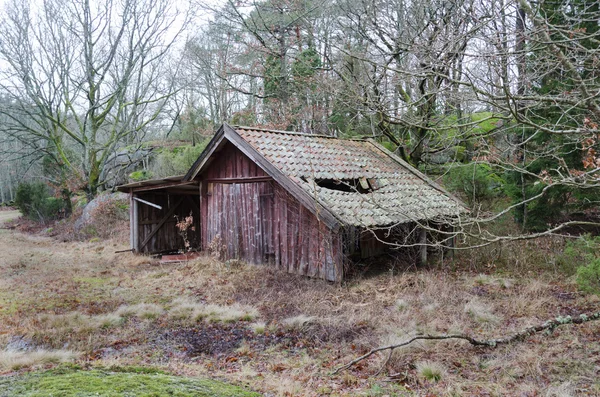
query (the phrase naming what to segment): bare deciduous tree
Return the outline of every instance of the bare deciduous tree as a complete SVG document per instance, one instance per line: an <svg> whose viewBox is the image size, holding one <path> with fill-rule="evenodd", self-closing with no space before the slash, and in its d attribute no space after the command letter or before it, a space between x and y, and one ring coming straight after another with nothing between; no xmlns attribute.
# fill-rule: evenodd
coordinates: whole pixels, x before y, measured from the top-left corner
<svg viewBox="0 0 600 397"><path fill-rule="evenodd" d="M63 171L59 185L67 192L82 186L89 197L93 197L103 182L100 176L105 162L118 146L138 142L159 117L160 112L176 88L169 77L177 66L173 58L174 42L187 27L189 11L171 0L132 0L97 2L82 0L68 2L44 0L39 8L17 0L8 3L0 25L0 57L9 66L1 72L0 87L11 103L11 107L1 107L0 112L8 119L3 129L13 139L25 142L35 142L47 152L56 166ZM79 186L73 180L80 180Z"/></svg>

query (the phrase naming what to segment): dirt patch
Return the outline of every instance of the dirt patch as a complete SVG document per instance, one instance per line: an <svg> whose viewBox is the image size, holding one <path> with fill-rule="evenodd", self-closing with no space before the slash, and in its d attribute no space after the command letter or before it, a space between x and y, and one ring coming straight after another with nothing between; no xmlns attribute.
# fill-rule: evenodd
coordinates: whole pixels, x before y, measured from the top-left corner
<svg viewBox="0 0 600 397"><path fill-rule="evenodd" d="M190 357L195 357L201 355L209 355L216 356L229 355L244 344L246 349L253 351L263 351L269 347L278 345L286 349L298 349L315 345L306 336L299 332L285 332L281 331L271 332L267 331L262 334L258 334L248 328L242 323L231 324L209 323L200 323L197 327L169 329L163 332L156 338L155 343L166 347L175 347Z"/></svg>

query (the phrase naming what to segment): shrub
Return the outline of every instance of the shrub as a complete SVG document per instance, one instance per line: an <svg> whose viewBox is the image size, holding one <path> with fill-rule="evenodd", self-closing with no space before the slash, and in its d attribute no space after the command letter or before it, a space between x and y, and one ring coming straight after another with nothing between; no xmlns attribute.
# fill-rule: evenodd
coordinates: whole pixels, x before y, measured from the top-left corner
<svg viewBox="0 0 600 397"><path fill-rule="evenodd" d="M24 215L29 218L37 221L44 222L50 220L59 218L64 212L65 206L62 200L51 196L48 186L41 182L34 182L30 183L24 182L18 185L15 201L15 204Z"/></svg>
<svg viewBox="0 0 600 397"><path fill-rule="evenodd" d="M597 259L592 260L588 265L579 267L577 270L577 283L580 289L585 292L600 295L600 258L595 258Z"/></svg>
<svg viewBox="0 0 600 397"><path fill-rule="evenodd" d="M441 380L444 374L444 369L440 364L432 362L421 362L416 365L417 372L421 377L428 380L432 382L437 382Z"/></svg>
<svg viewBox="0 0 600 397"><path fill-rule="evenodd" d="M139 170L133 172L129 174L129 179L136 182L139 181L147 180L152 178L152 174L150 171L146 170Z"/></svg>
<svg viewBox="0 0 600 397"><path fill-rule="evenodd" d="M449 170L444 179L445 184L449 189L462 195L468 202L470 206L494 199L500 194L504 182L502 178L496 174L488 164L472 163L467 165L455 166Z"/></svg>
<svg viewBox="0 0 600 397"><path fill-rule="evenodd" d="M185 174L197 159L207 145L208 141L204 141L192 146L184 146L175 148L171 150L165 149L160 152L155 160L151 165L149 173L155 178L160 178L177 175Z"/></svg>
<svg viewBox="0 0 600 397"><path fill-rule="evenodd" d="M575 239L567 242L563 251L556 259L557 268L563 273L570 276L576 273L577 269L590 263L600 255L600 236L593 237L590 235L583 235Z"/></svg>

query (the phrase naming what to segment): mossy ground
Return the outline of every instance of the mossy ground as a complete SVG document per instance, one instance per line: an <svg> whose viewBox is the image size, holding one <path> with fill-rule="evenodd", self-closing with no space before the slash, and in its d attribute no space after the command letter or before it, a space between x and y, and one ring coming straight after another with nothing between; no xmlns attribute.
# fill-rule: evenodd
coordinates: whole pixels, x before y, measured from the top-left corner
<svg viewBox="0 0 600 397"><path fill-rule="evenodd" d="M56 370L11 377L0 378L0 397L11 397L15 396L28 397L40 397L57 396L66 397L75 396L79 397L94 396L174 396L215 397L228 396L255 397L260 395L221 382L210 380L172 376L160 373L118 372L106 370Z"/></svg>

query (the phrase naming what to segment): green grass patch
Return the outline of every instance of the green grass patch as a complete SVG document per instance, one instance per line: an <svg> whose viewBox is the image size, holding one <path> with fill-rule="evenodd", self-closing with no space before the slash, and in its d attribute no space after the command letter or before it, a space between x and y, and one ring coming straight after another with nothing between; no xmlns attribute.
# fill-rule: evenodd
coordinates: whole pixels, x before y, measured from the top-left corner
<svg viewBox="0 0 600 397"><path fill-rule="evenodd" d="M147 396L175 396L216 397L227 396L258 397L259 394L217 381L202 379L178 377L155 372L147 373L137 370L130 372L99 370L86 371L62 368L62 369L13 377L0 378L0 397L17 396L27 397L58 396L66 397L109 396Z"/></svg>

